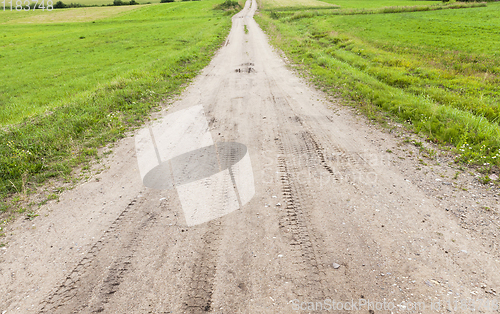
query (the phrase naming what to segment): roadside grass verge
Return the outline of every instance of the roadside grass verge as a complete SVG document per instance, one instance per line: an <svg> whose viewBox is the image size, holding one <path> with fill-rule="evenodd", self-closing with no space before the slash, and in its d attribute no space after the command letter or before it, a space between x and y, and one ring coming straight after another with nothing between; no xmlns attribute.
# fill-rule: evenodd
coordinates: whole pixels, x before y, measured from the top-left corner
<svg viewBox="0 0 500 314"><path fill-rule="evenodd" d="M415 131L427 137L429 141L453 146L461 161L485 166L500 165L500 128L499 124L500 78L500 38L497 33L500 26L500 5L491 3L486 7L468 9L369 15L315 16L298 19L283 18L273 19L270 13L264 12L256 18L269 35L273 44L281 49L301 69L309 74L317 85L329 92L354 101L363 112L374 119L380 111L388 113L395 119L408 122Z"/></svg>
<svg viewBox="0 0 500 314"><path fill-rule="evenodd" d="M16 211L25 212L27 208L19 208L18 203L49 178L63 178L71 174L74 167L83 165L97 157L98 148L123 137L126 131L143 123L160 101L177 93L206 65L224 40L230 28L230 18L221 11L212 8L221 1L206 0L204 1L175 3L171 6L148 6L113 18L100 20L95 23L66 23L48 28L43 24L9 26L8 41L14 41L16 45L5 44L9 49L1 48L0 54L12 53L7 60L17 60L10 71L2 71L2 81L26 82L20 88L26 95L4 97L19 91L13 84L2 87L1 109L4 123L0 130L0 215L4 217ZM8 109L16 98L35 99L38 94L46 99L43 109L22 110L23 106L32 106L31 101L16 102L20 110ZM14 120L15 124L4 124Z"/></svg>

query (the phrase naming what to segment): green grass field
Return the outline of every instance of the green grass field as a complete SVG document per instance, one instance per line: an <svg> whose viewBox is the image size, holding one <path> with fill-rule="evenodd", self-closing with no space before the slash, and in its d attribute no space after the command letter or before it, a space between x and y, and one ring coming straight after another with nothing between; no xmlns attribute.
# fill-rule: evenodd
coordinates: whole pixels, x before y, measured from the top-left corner
<svg viewBox="0 0 500 314"><path fill-rule="evenodd" d="M407 0L323 0L324 2L337 5L344 9L350 8L361 9L370 9L383 7L400 6L408 6L423 5L427 5L435 3L440 3L440 1L429 1Z"/></svg>
<svg viewBox="0 0 500 314"><path fill-rule="evenodd" d="M318 0L298 0L294 1L286 0L258 0L258 5L261 10L279 10L291 8L325 8L332 7L332 5L326 2Z"/></svg>
<svg viewBox="0 0 500 314"><path fill-rule="evenodd" d="M91 6L94 5L100 6L103 5L108 5L113 3L113 0L60 0L64 3L67 4L74 3ZM141 4L151 3L152 4L156 3L160 3L160 0L141 0L137 1L137 0L135 1Z"/></svg>
<svg viewBox="0 0 500 314"><path fill-rule="evenodd" d="M26 25L26 13L2 26L4 34L0 39L0 54L2 59L11 62L6 62L0 76L2 82L0 104L2 108L0 112L0 125L18 123L26 116L37 114L87 96L100 85L136 69L142 69L168 59L178 59L185 55L188 48L190 53L196 51L210 39L214 28L220 28L220 23L212 12L213 1L208 1L201 4L195 2L163 4L144 7L116 7L55 10L51 12L44 12L29 18L34 22ZM68 23L63 19L78 20L77 13L86 22L80 23L74 22Z"/></svg>
<svg viewBox="0 0 500 314"><path fill-rule="evenodd" d="M490 3L485 7L413 12L382 14L384 10L373 11L369 14L358 14L363 3L368 8L384 7L389 1L329 1L327 2L357 8L356 14L339 14L328 12L297 11L291 15L278 15L263 11L258 21L270 35L272 42L311 75L319 86L330 92L354 100L370 116L374 117L376 112L384 111L397 119L410 122L413 128L435 142L454 145L464 161L482 164L499 165L500 151L500 107L500 3ZM400 1L406 3L415 1Z"/></svg>
<svg viewBox="0 0 500 314"><path fill-rule="evenodd" d="M71 10L65 9L61 10L45 11L39 10L31 11L30 13L13 11L0 15L0 25L5 24L11 25L18 24L36 24L59 23L90 22L99 20L105 18L109 18L131 10L135 10L140 8L143 6L110 6L108 7L94 7L80 8L77 10Z"/></svg>
<svg viewBox="0 0 500 314"><path fill-rule="evenodd" d="M62 2L66 4L75 3L85 5L95 5L99 6L104 5L108 5L113 3L113 0L61 0ZM160 0L137 0L135 1L141 4L149 4L160 3ZM175 1L179 1L181 0L177 0Z"/></svg>
<svg viewBox="0 0 500 314"><path fill-rule="evenodd" d="M127 129L141 122L159 102L177 92L206 65L225 38L230 28L230 14L212 7L223 1L206 0L149 5L143 6L67 9L48 12L0 12L1 33L0 38L0 60L2 64L0 94L0 200L15 192L24 193L50 177L64 176L71 172L72 167L96 155L97 148L122 136Z"/></svg>
<svg viewBox="0 0 500 314"><path fill-rule="evenodd" d="M314 8L319 9L333 6L338 6L343 9L350 9L354 8L359 9L368 9L392 6L403 6L426 5L437 2L412 0L322 0L324 1L316 0L258 0L259 8L266 10L278 10L284 8L294 8L297 10L301 10Z"/></svg>

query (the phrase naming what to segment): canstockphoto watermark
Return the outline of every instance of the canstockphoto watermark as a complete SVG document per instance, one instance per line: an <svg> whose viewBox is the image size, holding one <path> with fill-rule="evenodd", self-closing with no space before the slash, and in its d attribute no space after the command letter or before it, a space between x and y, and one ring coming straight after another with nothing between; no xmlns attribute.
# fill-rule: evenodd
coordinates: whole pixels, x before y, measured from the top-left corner
<svg viewBox="0 0 500 314"><path fill-rule="evenodd" d="M454 300L438 300L426 302L420 301L416 302L408 301L397 302L384 299L381 301L374 301L367 299L362 299L346 301L336 301L332 299L328 299L312 302L295 299L290 301L293 311L323 311L327 312L334 311L358 311L362 310L385 311L392 311L396 310L403 311L419 311L423 312L427 310L432 311L443 311L441 310L455 311L459 310L472 312L481 310L484 311L496 311L500 308L498 300L480 299L475 300L471 299Z"/></svg>
<svg viewBox="0 0 500 314"><path fill-rule="evenodd" d="M371 185L377 183L378 179L378 173L374 170L381 165L390 162L374 154L369 154L363 155L362 162L356 162L350 159L342 160L338 157L334 156L332 158L324 157L323 159L312 157L309 153L293 154L277 154L267 151L262 153L262 157L264 161L264 166L262 169L262 183L269 184L281 183L284 169L280 167L280 159L286 160L286 165L288 169L295 169L298 171L293 171L293 179L295 183L299 184L323 187L340 182L354 182ZM358 168L358 164L364 164ZM280 168L280 172L275 170ZM370 162L364 162L365 159Z"/></svg>
<svg viewBox="0 0 500 314"><path fill-rule="evenodd" d="M161 190L176 189L184 214L185 221L188 226L198 225L231 213L242 207L250 201L255 193L255 187L250 155L247 148L244 144L235 142L215 142L212 136L204 110L202 105L196 105L185 109L170 113L143 129L138 131L135 137L137 158L139 171L143 184L149 188Z"/></svg>
<svg viewBox="0 0 500 314"><path fill-rule="evenodd" d="M346 301L337 301L330 299L326 299L321 301L311 302L295 299L290 301L293 311L303 311L307 310L312 311L355 311L364 310L391 311L402 307L413 310L421 310L425 309L425 304L422 302L406 302L396 303L385 299L381 302L373 301L366 299L362 299Z"/></svg>

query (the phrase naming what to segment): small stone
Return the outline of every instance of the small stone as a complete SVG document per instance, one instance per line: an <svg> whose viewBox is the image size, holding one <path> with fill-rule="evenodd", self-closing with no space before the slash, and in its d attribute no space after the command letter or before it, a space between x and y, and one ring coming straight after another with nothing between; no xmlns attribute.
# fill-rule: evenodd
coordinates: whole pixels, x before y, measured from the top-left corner
<svg viewBox="0 0 500 314"><path fill-rule="evenodd" d="M276 206L279 206L277 207L281 206L281 203L277 203Z"/></svg>
<svg viewBox="0 0 500 314"><path fill-rule="evenodd" d="M341 265L336 263L333 263L332 265L334 269L338 269Z"/></svg>

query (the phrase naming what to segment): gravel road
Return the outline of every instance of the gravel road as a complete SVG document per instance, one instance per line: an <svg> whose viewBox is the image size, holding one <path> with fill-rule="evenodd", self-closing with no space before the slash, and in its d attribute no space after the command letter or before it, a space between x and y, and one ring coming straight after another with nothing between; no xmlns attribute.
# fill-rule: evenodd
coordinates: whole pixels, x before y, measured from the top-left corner
<svg viewBox="0 0 500 314"><path fill-rule="evenodd" d="M106 169L38 210L39 218L12 222L7 233L8 246L0 249L0 313L11 313L310 313L333 306L341 313L469 313L472 305L486 313L499 313L500 272L498 188L479 184L474 174L450 167L451 157L439 154L427 159L425 151L405 140L410 136L398 125L382 129L313 88L291 70L285 59L271 47L253 17L258 3L248 0L244 9L233 18L233 27L227 40L210 64L177 99L156 115L157 119L119 142L102 164Z"/></svg>

